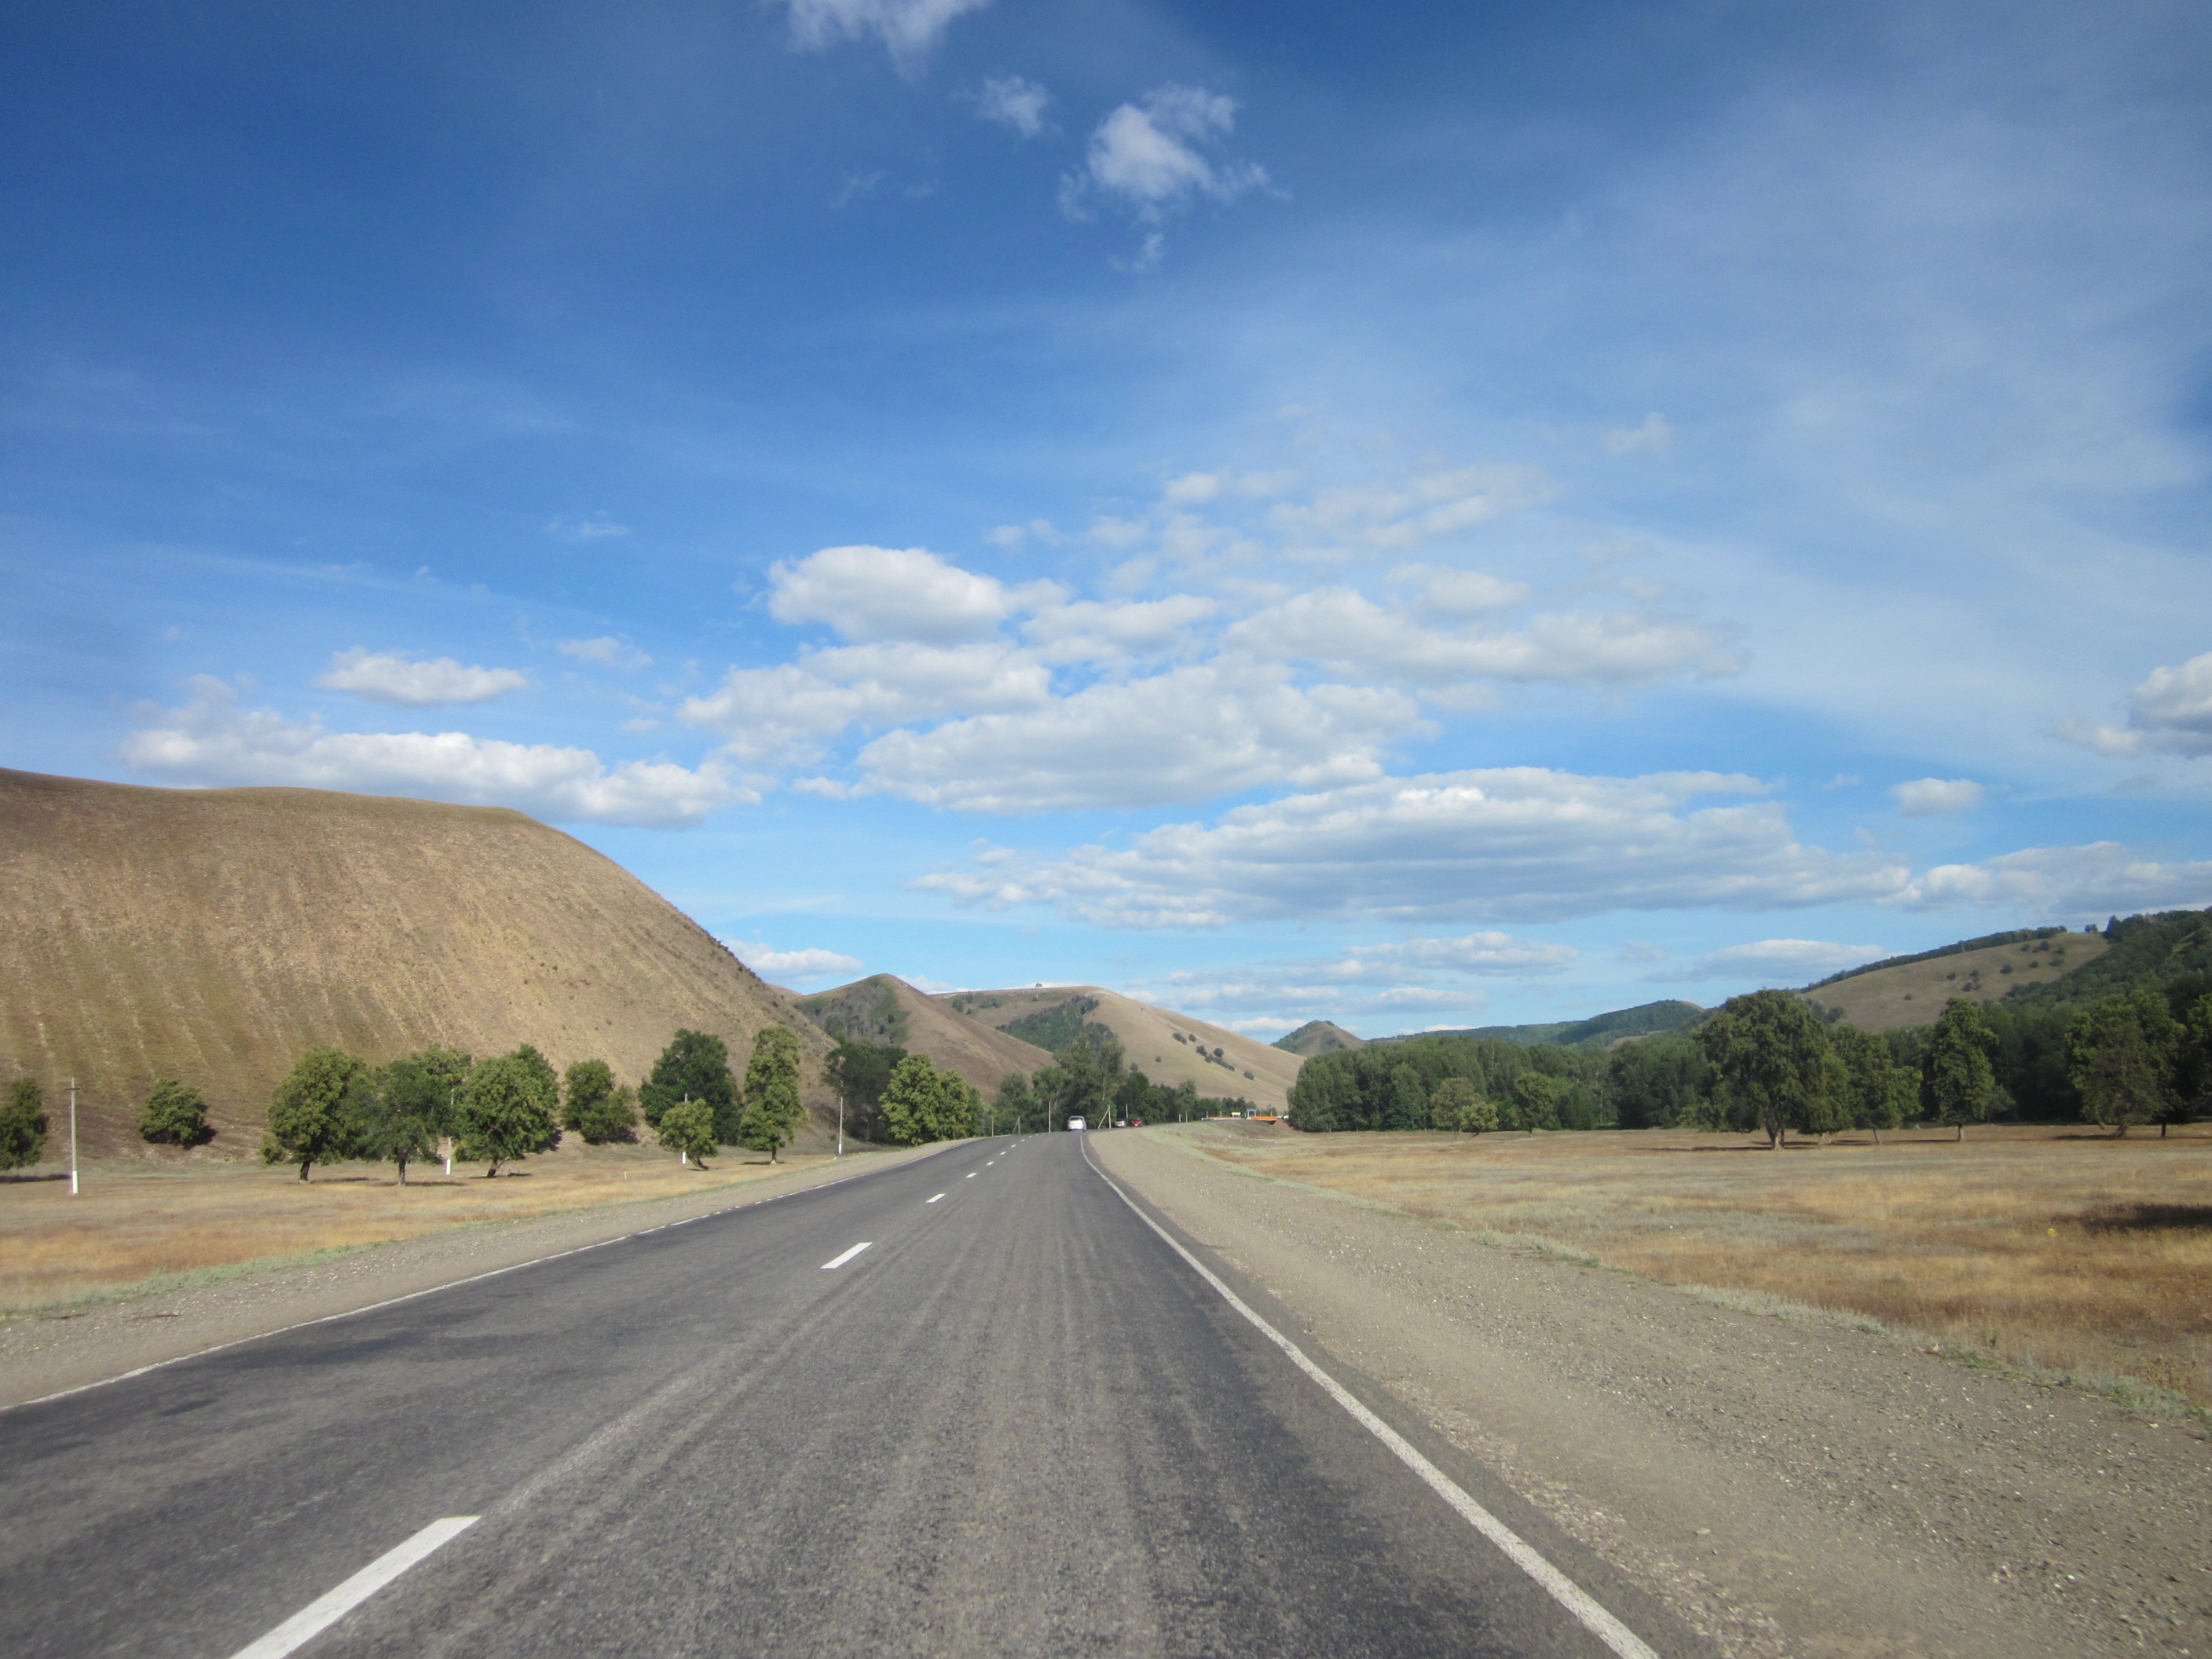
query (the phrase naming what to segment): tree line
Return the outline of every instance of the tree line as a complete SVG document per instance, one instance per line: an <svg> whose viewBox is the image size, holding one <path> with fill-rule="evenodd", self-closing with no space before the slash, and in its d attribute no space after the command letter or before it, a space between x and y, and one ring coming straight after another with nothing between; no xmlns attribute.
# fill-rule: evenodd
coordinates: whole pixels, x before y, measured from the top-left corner
<svg viewBox="0 0 2212 1659"><path fill-rule="evenodd" d="M2025 1115L2022 1094L2058 1070L2075 1109L2063 1114L2126 1132L2140 1123L2166 1127L2212 1113L2212 993L2182 980L2100 998L2023 1042L2020 1013L1952 998L1933 1025L1878 1035L1826 1020L1799 994L1773 989L1730 1000L1688 1033L1640 1039L1605 1052L1449 1036L1413 1038L1315 1056L1290 1090L1291 1122L1306 1131L1438 1128L1462 1130L1674 1127L1764 1132L1778 1147L1788 1131L1823 1135L1848 1128L1881 1132L1913 1121L1954 1127Z"/></svg>

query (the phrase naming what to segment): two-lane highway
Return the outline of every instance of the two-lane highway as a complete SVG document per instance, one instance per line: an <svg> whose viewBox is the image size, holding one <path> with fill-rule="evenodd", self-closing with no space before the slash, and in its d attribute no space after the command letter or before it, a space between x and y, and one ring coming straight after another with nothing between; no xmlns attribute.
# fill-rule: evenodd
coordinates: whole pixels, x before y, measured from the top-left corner
<svg viewBox="0 0 2212 1659"><path fill-rule="evenodd" d="M283 1334L0 1416L0 1652L31 1656L523 1655L1597 1655L1634 1651L1571 1599L1587 1589L1662 1652L1687 1651L1680 1632L1495 1491L1455 1510L1457 1485L1329 1388L1235 1304L1089 1164L1080 1134L960 1143L921 1161L651 1232L337 1322ZM1504 1550L1468 1520L1495 1512L1519 1528Z"/></svg>

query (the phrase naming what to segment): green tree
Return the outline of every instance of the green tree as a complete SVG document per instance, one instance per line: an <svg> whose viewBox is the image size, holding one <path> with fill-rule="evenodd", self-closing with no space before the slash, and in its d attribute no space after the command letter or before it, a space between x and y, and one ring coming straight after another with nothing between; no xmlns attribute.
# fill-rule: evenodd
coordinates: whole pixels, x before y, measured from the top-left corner
<svg viewBox="0 0 2212 1659"><path fill-rule="evenodd" d="M0 1170L27 1167L41 1160L47 1128L40 1085L28 1075L17 1077L10 1085L3 1105L0 1105Z"/></svg>
<svg viewBox="0 0 2212 1659"><path fill-rule="evenodd" d="M939 1070L925 1054L910 1054L896 1068L882 1097L888 1133L894 1145L915 1145L973 1135L981 1097L955 1073Z"/></svg>
<svg viewBox="0 0 2212 1659"><path fill-rule="evenodd" d="M448 1048L431 1048L390 1062L371 1078L363 1078L354 1097L359 1154L395 1164L399 1184L406 1184L409 1164L435 1158L440 1140L457 1131L459 1095L466 1080L471 1062L466 1055Z"/></svg>
<svg viewBox="0 0 2212 1659"><path fill-rule="evenodd" d="M1624 1042L1607 1056L1604 1088L1618 1126L1625 1129L1673 1127L1695 1119L1699 1104L1710 1096L1711 1070L1699 1045L1692 1040L1662 1035Z"/></svg>
<svg viewBox="0 0 2212 1659"><path fill-rule="evenodd" d="M587 1145L634 1142L636 1138L637 1115L635 1092L626 1085L618 1085L583 1109L578 1127Z"/></svg>
<svg viewBox="0 0 2212 1659"><path fill-rule="evenodd" d="M2212 1110L2212 993L2207 993L2189 1004L2178 1024L2179 1033L2177 1047L2176 1082L2176 1109L2160 1120L2162 1139L2171 1121L2185 1121Z"/></svg>
<svg viewBox="0 0 2212 1659"><path fill-rule="evenodd" d="M574 1062L568 1069L563 1080L562 1127L580 1132L584 1127L585 1115L613 1093L617 1083L611 1067L603 1060L589 1059Z"/></svg>
<svg viewBox="0 0 2212 1659"><path fill-rule="evenodd" d="M639 1091L641 1107L647 1124L657 1127L662 1110L686 1098L708 1103L723 1140L732 1145L737 1142L738 1089L730 1068L726 1046L720 1037L687 1030L679 1030L655 1063L647 1080Z"/></svg>
<svg viewBox="0 0 2212 1659"><path fill-rule="evenodd" d="M763 1028L757 1036L745 1076L743 1103L738 1121L738 1143L754 1152L767 1152L771 1163L776 1162L778 1150L792 1139L805 1115L799 1085L802 1053L797 1035L788 1028L776 1024Z"/></svg>
<svg viewBox="0 0 2212 1659"><path fill-rule="evenodd" d="M264 1163L298 1163L301 1180L308 1181L312 1166L353 1156L356 1130L353 1113L369 1069L365 1062L332 1046L322 1045L309 1048L274 1092L262 1152Z"/></svg>
<svg viewBox="0 0 2212 1659"><path fill-rule="evenodd" d="M557 1097L545 1079L551 1068L520 1050L480 1062L473 1069L460 1098L457 1139L463 1156L487 1163L486 1178L495 1177L501 1165L546 1148L549 1139L558 1134Z"/></svg>
<svg viewBox="0 0 2212 1659"><path fill-rule="evenodd" d="M1966 998L1951 998L1936 1022L1922 1056L1918 1099L1923 1110L1937 1121L1954 1126L1954 1139L1962 1139L1965 1124L1987 1121L1998 1095L1991 1058L1996 1039L1975 1005Z"/></svg>
<svg viewBox="0 0 2212 1659"><path fill-rule="evenodd" d="M1440 1080L1428 1096L1431 1126L1437 1128L1465 1133L1482 1133L1498 1128L1497 1109L1481 1097L1473 1082L1465 1077L1453 1076Z"/></svg>
<svg viewBox="0 0 2212 1659"><path fill-rule="evenodd" d="M1430 1115L1427 1090L1419 1069L1411 1064L1401 1064L1391 1068L1389 1103L1382 1126L1384 1129L1407 1130L1427 1127Z"/></svg>
<svg viewBox="0 0 2212 1659"><path fill-rule="evenodd" d="M882 1141L885 1134L880 1101L894 1069L907 1055L902 1047L876 1045L848 1037L840 1039L825 1067L829 1082L838 1095L845 1116L847 1133L866 1140Z"/></svg>
<svg viewBox="0 0 2212 1659"><path fill-rule="evenodd" d="M1849 1076L1820 1018L1802 999L1787 991L1766 990L1729 1000L1699 1027L1696 1035L1717 1079L1716 1095L1735 1115L1747 1115L1768 1134L1771 1147L1780 1150L1789 1128L1825 1133L1840 1121L1849 1087Z"/></svg>
<svg viewBox="0 0 2212 1659"><path fill-rule="evenodd" d="M658 1127L657 1140L663 1148L678 1151L680 1160L706 1169L706 1158L719 1150L713 1109L706 1102L680 1101L663 1109Z"/></svg>
<svg viewBox="0 0 2212 1659"><path fill-rule="evenodd" d="M528 1067L546 1113L546 1126L540 1144L527 1149L533 1153L550 1151L557 1147L563 1130L559 1075L546 1057L532 1045L525 1042L514 1052L521 1063Z"/></svg>
<svg viewBox="0 0 2212 1659"><path fill-rule="evenodd" d="M1830 1027L1829 1038L1849 1078L1844 1110L1849 1127L1870 1129L1878 1146L1881 1130L1898 1128L1917 1100L1917 1077L1912 1070L1897 1062L1883 1037L1846 1024Z"/></svg>
<svg viewBox="0 0 2212 1659"><path fill-rule="evenodd" d="M1000 1081L994 1104L994 1129L1010 1123L1012 1133L1028 1133L1032 1119L1042 1127L1044 1119L1027 1073L1018 1071L1006 1073Z"/></svg>
<svg viewBox="0 0 2212 1659"><path fill-rule="evenodd" d="M1524 1129L1532 1133L1539 1128L1552 1129L1559 1127L1557 1086L1551 1077L1535 1071L1527 1071L1514 1079L1510 1094L1515 1108L1511 1127Z"/></svg>
<svg viewBox="0 0 2212 1659"><path fill-rule="evenodd" d="M155 1084L139 1124L141 1137L148 1142L187 1147L199 1145L214 1137L207 1121L207 1105L197 1089L171 1079Z"/></svg>
<svg viewBox="0 0 2212 1659"><path fill-rule="evenodd" d="M2134 1123L2158 1120L2176 1102L2175 1073L2182 1029L2172 1018L2163 995L2155 988L2145 988L2098 1001L2076 1017L2069 1036L2069 1073L2091 1121L2114 1127L2122 1138Z"/></svg>

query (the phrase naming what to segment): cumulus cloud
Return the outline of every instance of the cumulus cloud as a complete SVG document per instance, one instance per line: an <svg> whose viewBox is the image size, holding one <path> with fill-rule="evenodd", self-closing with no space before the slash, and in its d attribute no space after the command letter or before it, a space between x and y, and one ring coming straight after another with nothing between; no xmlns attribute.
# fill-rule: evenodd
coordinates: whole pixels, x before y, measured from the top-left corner
<svg viewBox="0 0 2212 1659"><path fill-rule="evenodd" d="M723 941L734 955L763 977L804 981L858 971L864 963L858 958L820 947L780 951L764 943Z"/></svg>
<svg viewBox="0 0 2212 1659"><path fill-rule="evenodd" d="M1452 617L1473 617L1515 605L1529 597L1528 585L1480 572L1434 565L1401 564L1389 570L1386 579L1391 584L1417 587L1424 611Z"/></svg>
<svg viewBox="0 0 2212 1659"><path fill-rule="evenodd" d="M1404 613L1385 609L1352 589L1317 589L1259 611L1229 629L1224 642L1251 654L1310 661L1338 675L1415 685L1441 685L1475 679L1577 684L1629 684L1656 679L1692 667L1717 672L1732 665L1713 629L1684 621L1632 614L1553 613L1537 616L1523 629L1482 631L1431 629Z"/></svg>
<svg viewBox="0 0 2212 1659"><path fill-rule="evenodd" d="M1393 483L1379 482L1342 486L1322 491L1310 502L1282 504L1272 511L1271 522L1292 546L1370 553L1402 552L1552 499L1558 493L1555 484L1540 468L1516 465L1492 465L1429 472Z"/></svg>
<svg viewBox="0 0 2212 1659"><path fill-rule="evenodd" d="M2035 916L2076 921L2146 909L2203 908L2212 904L2212 861L2165 861L2120 843L2105 842L2080 846L2030 848L1972 863L1934 866L1895 895L1896 902L1913 908L1940 908L1965 904L2004 908Z"/></svg>
<svg viewBox="0 0 2212 1659"><path fill-rule="evenodd" d="M732 669L714 693L685 699L678 714L687 724L723 732L733 754L745 759L812 756L823 742L856 726L875 730L949 714L1034 708L1050 699L1050 670L1002 641L949 647L894 641L804 651L795 662L763 669Z"/></svg>
<svg viewBox="0 0 2212 1659"><path fill-rule="evenodd" d="M1816 979L1882 957L1888 953L1882 946L1790 939L1771 939L1730 946L1708 953L1680 969L1644 976L1656 982L1720 980L1755 981L1764 984L1795 984Z"/></svg>
<svg viewBox="0 0 2212 1659"><path fill-rule="evenodd" d="M452 657L422 660L356 647L334 654L326 671L313 682L323 688L348 692L374 703L414 708L481 703L529 684L527 674L517 670L463 665Z"/></svg>
<svg viewBox="0 0 2212 1659"><path fill-rule="evenodd" d="M985 8L990 0L787 0L793 44L802 49L821 51L842 41L875 36L884 46L902 74L915 74L936 49L951 24L960 16Z"/></svg>
<svg viewBox="0 0 2212 1659"><path fill-rule="evenodd" d="M547 818L644 827L696 825L715 806L760 799L713 763L695 770L665 762L627 762L610 768L587 749L480 738L464 732L342 733L326 732L319 722L292 726L273 711L241 709L229 685L200 676L186 708L149 713L153 723L131 734L121 746L124 759L142 772L182 783L206 786L276 785L412 796L471 804L505 805Z"/></svg>
<svg viewBox="0 0 2212 1659"><path fill-rule="evenodd" d="M558 640L555 642L556 650L575 659L621 669L635 670L650 666L653 660L649 655L629 646L624 640L613 636L600 636L596 638Z"/></svg>
<svg viewBox="0 0 2212 1659"><path fill-rule="evenodd" d="M2194 757L2212 757L2212 652L2190 659L2178 667L2159 666L2130 693L2128 726L2124 730L2075 721L2062 728L2062 734L2113 754L2164 752Z"/></svg>
<svg viewBox="0 0 2212 1659"><path fill-rule="evenodd" d="M1979 805L1987 792L1980 782L1962 779L1946 780L1930 777L1894 785L1888 792L1902 816L1945 816L1964 811Z"/></svg>
<svg viewBox="0 0 2212 1659"><path fill-rule="evenodd" d="M868 788L933 805L973 811L1011 811L1153 805L1197 800L1274 783L1313 787L1376 775L1382 745L1420 724L1412 700L1389 690L1326 684L1298 688L1279 669L1201 663L1133 681L1094 684L1029 711L954 720L927 732L893 731L869 743L856 757Z"/></svg>
<svg viewBox="0 0 2212 1659"><path fill-rule="evenodd" d="M1213 601L1193 595L1178 595L1158 600L1124 602L1082 601L1044 606L1023 625L1025 636L1044 660L1054 662L1098 661L1188 652L1198 646L1194 627L1213 616L1220 607Z"/></svg>
<svg viewBox="0 0 2212 1659"><path fill-rule="evenodd" d="M1267 183L1267 174L1259 165L1219 155L1219 140L1233 130L1236 104L1232 99L1194 87L1170 83L1149 93L1137 102L1121 105L1103 119L1091 136L1083 170L1063 182L1062 206L1079 215L1085 198L1094 192L1133 210L1140 220L1154 222L1199 196L1225 202Z"/></svg>
<svg viewBox="0 0 2212 1659"><path fill-rule="evenodd" d="M1045 112L1052 100L1050 93L1042 85L1018 76L987 79L974 98L979 117L1004 125L1024 139L1039 137L1045 130Z"/></svg>
<svg viewBox="0 0 2212 1659"><path fill-rule="evenodd" d="M825 623L848 641L898 640L945 647L988 638L1025 598L1038 597L1039 589L1012 591L995 579L957 567L924 549L896 550L857 545L823 549L793 564L778 562L770 570L770 612L779 622ZM1041 590L1057 593L1048 583Z"/></svg>
<svg viewBox="0 0 2212 1659"><path fill-rule="evenodd" d="M1671 444L1671 428L1662 415L1650 412L1638 427L1608 429L1603 435L1603 445L1608 453L1621 456L1641 453L1662 454Z"/></svg>
<svg viewBox="0 0 2212 1659"><path fill-rule="evenodd" d="M988 852L971 869L933 873L920 884L967 904L1045 904L1085 921L1124 927L1193 927L1330 915L1411 921L1538 921L1637 908L1759 908L1894 896L1905 888L1911 871L1879 853L1838 855L1798 843L1780 806L1752 778L1703 773L1614 778L1516 767L1371 781L1234 809L1212 823L1165 824L1120 848L1086 845L1055 860Z"/></svg>

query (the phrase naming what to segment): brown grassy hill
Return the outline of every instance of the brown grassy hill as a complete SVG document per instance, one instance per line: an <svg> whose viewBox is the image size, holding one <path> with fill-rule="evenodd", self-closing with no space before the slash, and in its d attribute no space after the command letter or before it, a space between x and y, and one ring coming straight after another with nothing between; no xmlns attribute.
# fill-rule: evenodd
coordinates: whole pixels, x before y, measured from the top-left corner
<svg viewBox="0 0 2212 1659"><path fill-rule="evenodd" d="M1846 1021L1865 1030L1881 1031L1933 1022L1950 997L1963 997L1978 1004L1994 1001L2018 985L2052 982L2093 962L2110 947L2100 933L2059 933L2047 939L1998 945L1872 970L1809 988L1804 994L1818 1007L1840 1009Z"/></svg>
<svg viewBox="0 0 2212 1659"><path fill-rule="evenodd" d="M882 1046L895 1046L927 1055L936 1066L956 1073L991 1098L1002 1079L1011 1072L1031 1073L1052 1062L1051 1054L959 1012L893 975L884 973L829 991L795 999L797 1006L828 1034Z"/></svg>
<svg viewBox="0 0 2212 1659"><path fill-rule="evenodd" d="M136 1116L154 1080L173 1076L198 1086L210 1101L215 1156L252 1156L272 1088L307 1046L333 1042L375 1062L435 1042L483 1056L532 1042L558 1066L596 1056L635 1083L679 1025L722 1036L740 1072L759 1028L789 1024L808 1049L808 1098L828 1103L818 1068L830 1046L782 991L766 985L694 922L610 860L565 834L515 811L297 789L176 790L132 787L0 770L0 1079L32 1073L55 1103L71 1073L79 1078L84 1139L97 1152L137 1150Z"/></svg>
<svg viewBox="0 0 2212 1659"><path fill-rule="evenodd" d="M1050 1032L1063 1031L1069 1041L1083 1024L1103 1024L1120 1043L1127 1059L1156 1084L1175 1088L1188 1078L1205 1097L1244 1097L1257 1104L1281 1109L1304 1058L1218 1027L1091 986L955 993L936 1000L1000 1030L1029 1022L1024 1035L1059 1042Z"/></svg>
<svg viewBox="0 0 2212 1659"><path fill-rule="evenodd" d="M1310 1022L1277 1040L1273 1047L1305 1058L1324 1053L1356 1049L1366 1046L1366 1041L1328 1021L1317 1019Z"/></svg>

